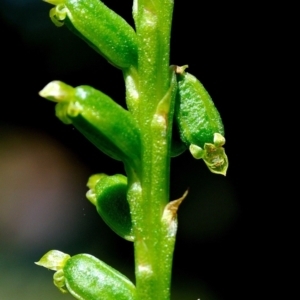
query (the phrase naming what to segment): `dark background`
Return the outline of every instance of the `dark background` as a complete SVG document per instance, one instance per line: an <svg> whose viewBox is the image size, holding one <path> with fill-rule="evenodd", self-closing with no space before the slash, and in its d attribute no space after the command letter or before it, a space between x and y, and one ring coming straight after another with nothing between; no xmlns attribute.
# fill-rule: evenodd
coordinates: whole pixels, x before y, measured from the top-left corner
<svg viewBox="0 0 300 300"><path fill-rule="evenodd" d="M123 105L125 92L121 72L113 67L64 27L58 28L53 25L48 16L51 6L41 1L28 0L19 1L1 0L0 7L1 53L0 138L0 263L0 290L0 299L60 299L60 294L52 285L52 273L33 265L46 251L54 248L72 254L89 252L110 264L134 280L132 244L121 239L108 229L85 198L86 182L89 175L99 172L111 174L124 172L122 164L103 155L70 126L65 126L54 116L54 104L39 97L38 92L49 82L56 79L61 80L73 86L88 84L101 90ZM248 298L257 288L259 281L255 273L250 274L255 267L255 255L258 243L253 232L258 217L251 213L253 201L251 194L253 182L247 179L247 171L256 166L250 162L248 150L253 138L246 125L249 120L247 116L252 104L246 79L251 60L251 34L242 9L236 15L228 3L203 2L199 11L198 1L175 1L171 46L171 64L189 65L188 71L197 77L210 93L223 119L226 133L226 152L229 158L229 169L226 177L211 174L202 161L195 161L187 152L171 161L171 199L177 199L189 186L190 192L179 212L179 227L174 258L172 289L172 299L211 300L220 300ZM132 24L131 11L132 1L107 0L103 1ZM61 296L65 299L71 296Z"/></svg>

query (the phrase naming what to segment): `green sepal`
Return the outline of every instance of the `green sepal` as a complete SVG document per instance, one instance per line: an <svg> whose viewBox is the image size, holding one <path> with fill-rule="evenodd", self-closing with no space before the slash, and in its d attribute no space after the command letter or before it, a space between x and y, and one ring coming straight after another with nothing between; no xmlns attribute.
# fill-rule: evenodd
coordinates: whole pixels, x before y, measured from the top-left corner
<svg viewBox="0 0 300 300"><path fill-rule="evenodd" d="M120 236L129 241L133 241L134 239L130 209L127 199L127 179L124 175L120 174L109 176L102 173L94 175L89 178L87 186L90 188L86 195L89 201L96 206L97 211L107 225L116 233Z"/></svg>
<svg viewBox="0 0 300 300"><path fill-rule="evenodd" d="M202 159L205 155L205 150L198 146L193 144L191 144L189 148L190 151L192 155L195 159Z"/></svg>
<svg viewBox="0 0 300 300"><path fill-rule="evenodd" d="M96 206L97 204L97 196L95 192L95 187L98 181L102 178L107 176L109 176L103 173L98 173L100 174L95 174L89 177L87 184L87 186L89 189L87 193L86 194L87 199L94 205Z"/></svg>
<svg viewBox="0 0 300 300"><path fill-rule="evenodd" d="M106 6L102 1L96 0L43 0L56 6L50 10L50 17L54 24L59 27L65 23L70 30L85 41L95 50L105 58L113 65L121 69L125 69L137 65L137 37L135 32L131 26L120 16Z"/></svg>
<svg viewBox="0 0 300 300"><path fill-rule="evenodd" d="M64 272L63 270L59 270L55 272L53 276L53 282L56 287L63 293L68 293L68 291L65 287L65 279Z"/></svg>
<svg viewBox="0 0 300 300"><path fill-rule="evenodd" d="M63 268L66 262L70 257L70 255L69 255L57 250L50 250L37 262L35 262L35 264L55 271L59 270Z"/></svg>
<svg viewBox="0 0 300 300"><path fill-rule="evenodd" d="M56 287L63 293L65 293L68 291L64 288L65 284L65 279L63 269L67 261L71 258L70 255L57 250L50 250L37 262L34 263L45 268L56 271L53 276L53 282Z"/></svg>
<svg viewBox="0 0 300 300"><path fill-rule="evenodd" d="M49 100L58 102L56 106L56 115L60 120L66 124L72 124L88 139L97 147L102 151L116 160L120 160L131 163L138 163L141 149L140 134L139 130L130 112L124 109L105 94L89 86L81 86L74 88L59 81L52 81L40 93L41 96Z"/></svg>

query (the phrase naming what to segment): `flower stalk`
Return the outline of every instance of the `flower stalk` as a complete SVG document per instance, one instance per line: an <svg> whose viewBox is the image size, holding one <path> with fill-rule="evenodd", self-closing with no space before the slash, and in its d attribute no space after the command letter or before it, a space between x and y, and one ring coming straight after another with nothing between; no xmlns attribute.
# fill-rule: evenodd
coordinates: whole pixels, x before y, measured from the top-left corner
<svg viewBox="0 0 300 300"><path fill-rule="evenodd" d="M126 176L119 174L111 176L102 173L91 176L88 182L87 198L95 207L106 224L120 236L134 243L135 267L136 280L135 285L121 274L103 262L87 254L71 257L56 250L47 252L37 264L56 271L54 278L55 285L63 292L69 291L75 298L83 300L103 299L108 300L170 300L170 294L172 263L177 227L177 211L187 192L179 199L170 202L169 196L170 174L170 160L173 153L179 154L189 147L193 156L198 159L202 158L212 172L225 175L228 163L223 147L225 142L222 121L208 94L199 82L194 86L194 76L183 73L187 67L170 66L170 35L174 0L134 0L133 5L134 30L128 23L99 0L44 0L54 6L50 11L50 17L54 24L59 27L66 23L67 27L86 42L113 65L122 71L126 88L126 97L127 109L122 108L113 99L89 86L72 87L59 81L53 81L40 92L41 96L56 103L56 116L66 124L72 124L97 147L112 158L123 162L125 168ZM181 141L174 143L174 136L180 137ZM222 128L221 132L215 132L215 128ZM198 110L196 114L192 112L195 106ZM197 118L202 120L196 123Z"/></svg>

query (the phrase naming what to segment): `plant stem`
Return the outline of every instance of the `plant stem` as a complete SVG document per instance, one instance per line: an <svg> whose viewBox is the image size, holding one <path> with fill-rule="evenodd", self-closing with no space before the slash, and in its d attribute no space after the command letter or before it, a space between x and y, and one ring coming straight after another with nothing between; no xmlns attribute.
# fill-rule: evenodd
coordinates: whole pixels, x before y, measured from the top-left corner
<svg viewBox="0 0 300 300"><path fill-rule="evenodd" d="M136 0L134 6L134 13L139 49L139 55L136 80L138 80L135 85L137 98L135 102L138 108L131 110L140 127L142 139L142 163L134 170L126 167L129 183L128 198L130 205L135 235L134 249L135 253L137 299L150 300L170 300L170 288L171 268L174 244L174 237L170 237L162 222L162 215L165 207L169 200L170 152L170 143L173 109L173 95L169 92L170 84L169 54L170 44L170 34L173 5L173 0Z"/></svg>

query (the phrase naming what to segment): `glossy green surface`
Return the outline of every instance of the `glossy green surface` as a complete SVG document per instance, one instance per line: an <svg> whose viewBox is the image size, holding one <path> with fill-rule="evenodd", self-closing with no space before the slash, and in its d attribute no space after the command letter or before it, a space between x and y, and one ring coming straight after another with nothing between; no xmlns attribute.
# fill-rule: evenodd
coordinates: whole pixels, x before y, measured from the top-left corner
<svg viewBox="0 0 300 300"><path fill-rule="evenodd" d="M127 199L127 178L123 175L117 174L112 176L104 176L99 179L95 186L94 191L95 196L96 200L96 208L99 214L109 227L119 235L124 238L128 240L133 241L134 240L132 228L132 224L129 205Z"/></svg>
<svg viewBox="0 0 300 300"><path fill-rule="evenodd" d="M65 278L65 283L68 290L76 299L85 300L132 300L136 299L135 294L135 287L129 279L108 265L89 254L79 254L70 258L66 263L63 269Z"/></svg>
<svg viewBox="0 0 300 300"><path fill-rule="evenodd" d="M53 2L60 2L57 6L57 10L53 12L54 23L58 26L59 22L65 22L69 29L84 40L112 64L119 68L124 69L137 64L137 37L132 27L120 16L110 9L102 2L98 0L63 0ZM47 1L51 3L51 0Z"/></svg>
<svg viewBox="0 0 300 300"><path fill-rule="evenodd" d="M224 129L220 115L210 96L202 84L196 77L186 72L177 75L178 81L178 91L177 95L175 116L179 129L181 138L187 145L194 144L204 148L204 143L213 143L215 133L218 133L224 136Z"/></svg>

